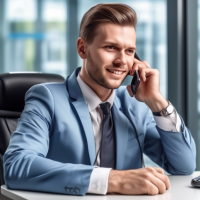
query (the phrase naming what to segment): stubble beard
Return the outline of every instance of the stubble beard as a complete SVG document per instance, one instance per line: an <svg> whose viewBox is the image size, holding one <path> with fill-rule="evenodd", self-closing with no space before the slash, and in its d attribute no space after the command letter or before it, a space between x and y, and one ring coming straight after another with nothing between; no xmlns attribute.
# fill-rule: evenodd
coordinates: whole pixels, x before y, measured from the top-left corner
<svg viewBox="0 0 200 200"><path fill-rule="evenodd" d="M106 82L105 78L101 75L101 71L100 70L93 60L89 52L88 55L88 73L90 77L91 78L97 83L105 88L110 89L117 89L121 84L117 87L112 87ZM123 82L126 77L125 77L121 83Z"/></svg>

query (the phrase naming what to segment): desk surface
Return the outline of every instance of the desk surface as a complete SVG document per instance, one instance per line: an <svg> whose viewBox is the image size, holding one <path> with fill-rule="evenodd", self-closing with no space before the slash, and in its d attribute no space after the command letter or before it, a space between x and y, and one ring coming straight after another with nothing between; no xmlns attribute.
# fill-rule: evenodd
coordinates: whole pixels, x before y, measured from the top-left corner
<svg viewBox="0 0 200 200"><path fill-rule="evenodd" d="M124 197L124 200L148 200L179 200L177 199L186 200L190 199L195 200L200 199L200 188L193 188L190 183L191 183L191 179L192 179L200 175L200 171L196 172L189 176L169 176L169 177L171 184L171 188L163 194L159 195L152 196L144 195L122 195L124 196L118 195L96 195L88 194L82 197L78 196L65 195L59 194L54 194L37 192L27 191L13 190L7 189L5 185L1 186L1 193L6 196L12 199L17 200L22 200L26 199L33 200L42 200L46 199L51 200L68 200L66 199L75 200L80 200L80 198L83 200L93 200L94 198L100 200L120 200Z"/></svg>

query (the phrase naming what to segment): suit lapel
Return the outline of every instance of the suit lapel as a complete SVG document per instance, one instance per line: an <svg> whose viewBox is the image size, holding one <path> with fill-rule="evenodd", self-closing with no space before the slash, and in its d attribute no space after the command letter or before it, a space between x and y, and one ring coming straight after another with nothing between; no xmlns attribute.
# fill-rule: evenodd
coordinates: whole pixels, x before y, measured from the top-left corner
<svg viewBox="0 0 200 200"><path fill-rule="evenodd" d="M126 151L128 139L128 120L127 118L122 111L121 108L120 102L117 96L115 96L115 100L113 105L112 107L113 119L115 128L116 142L116 169L123 169L123 165Z"/></svg>
<svg viewBox="0 0 200 200"><path fill-rule="evenodd" d="M67 89L71 98L72 98L76 101L73 101L72 103L78 115L84 130L86 137L87 142L91 165L93 165L96 156L95 145L94 136L92 124L90 115L87 104L86 105L85 99L84 99L80 88L77 81L77 76L81 68L77 68L70 77L66 80Z"/></svg>
<svg viewBox="0 0 200 200"><path fill-rule="evenodd" d="M93 165L95 158L95 153L96 155L95 148L94 136L93 129L91 119L87 105L84 99L83 100L79 100L72 102L73 105L77 112L83 127L83 129L84 129L87 141L89 153L91 165Z"/></svg>
<svg viewBox="0 0 200 200"><path fill-rule="evenodd" d="M66 82L66 86L69 93L70 98L75 99L72 103L78 115L84 130L86 136L91 165L93 165L96 156L95 145L93 129L91 119L89 112L88 107L83 96L80 88L77 81L77 76L81 68L77 68L70 77L69 76ZM113 119L114 123L116 139L116 169L123 169L123 165L127 146L128 138L128 119L124 113L122 112L121 105L119 98L118 98L116 94L115 99L112 108Z"/></svg>

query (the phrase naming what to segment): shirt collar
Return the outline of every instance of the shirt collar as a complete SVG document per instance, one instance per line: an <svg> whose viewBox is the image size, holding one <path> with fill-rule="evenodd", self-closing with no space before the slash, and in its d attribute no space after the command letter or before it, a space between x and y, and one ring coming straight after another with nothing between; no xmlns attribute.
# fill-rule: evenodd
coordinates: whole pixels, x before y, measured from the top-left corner
<svg viewBox="0 0 200 200"><path fill-rule="evenodd" d="M77 80L79 85L82 92L84 98L88 106L89 110L89 111L93 111L97 106L98 108L99 104L103 103L93 90L80 78L79 74L78 73ZM111 104L111 108L112 107L114 100L115 95L115 91L113 88L112 94L110 96L105 102L109 102Z"/></svg>

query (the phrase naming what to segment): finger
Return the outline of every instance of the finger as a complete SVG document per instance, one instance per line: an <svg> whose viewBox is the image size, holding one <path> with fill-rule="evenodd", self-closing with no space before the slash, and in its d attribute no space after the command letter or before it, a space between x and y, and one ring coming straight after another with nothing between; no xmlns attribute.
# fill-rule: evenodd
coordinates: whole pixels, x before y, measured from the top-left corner
<svg viewBox="0 0 200 200"><path fill-rule="evenodd" d="M167 188L165 182L163 182L163 180L159 178L155 177L157 176L152 175L149 180L152 184L153 184L158 188L158 192L161 194L163 194L166 190Z"/></svg>
<svg viewBox="0 0 200 200"><path fill-rule="evenodd" d="M155 74L155 73L154 69L144 68L139 68L139 70L140 78L145 82L147 77L148 77Z"/></svg>
<svg viewBox="0 0 200 200"><path fill-rule="evenodd" d="M134 63L138 64L142 64L141 63L147 68L151 68L149 64L147 63L149 62L139 60L135 58L134 59Z"/></svg>
<svg viewBox="0 0 200 200"><path fill-rule="evenodd" d="M164 174L164 170L162 168L158 167L154 167L155 170L159 173Z"/></svg>
<svg viewBox="0 0 200 200"><path fill-rule="evenodd" d="M130 75L133 76L136 69L137 70L138 70L142 68L148 68L141 62L137 63L134 63L134 64L131 69L130 71Z"/></svg>
<svg viewBox="0 0 200 200"><path fill-rule="evenodd" d="M151 173L156 177L163 181L165 183L166 187L166 189L169 189L170 187L170 182L168 176L165 175L163 170L162 168L154 167L147 167L146 170L147 170Z"/></svg>
<svg viewBox="0 0 200 200"><path fill-rule="evenodd" d="M156 185L154 184L150 181L148 181L147 186L147 194L150 195L155 195L159 194L159 190L158 187L154 186Z"/></svg>
<svg viewBox="0 0 200 200"><path fill-rule="evenodd" d="M156 177L162 181L165 185L167 190L170 188L170 182L168 176L165 175L163 169L162 169L158 167L147 167L146 170L147 170Z"/></svg>
<svg viewBox="0 0 200 200"><path fill-rule="evenodd" d="M145 61L141 61L147 68L151 68L149 64Z"/></svg>
<svg viewBox="0 0 200 200"><path fill-rule="evenodd" d="M165 184L167 191L170 187L170 182L168 176L165 175L160 173L156 173L154 174L158 179L163 180L161 181Z"/></svg>
<svg viewBox="0 0 200 200"><path fill-rule="evenodd" d="M140 63L142 61L137 59L137 58L134 58L134 63Z"/></svg>
<svg viewBox="0 0 200 200"><path fill-rule="evenodd" d="M131 73L129 74L133 76L136 69L137 71L139 68L139 67L138 63L134 63L134 66L133 64L132 68L130 72Z"/></svg>

